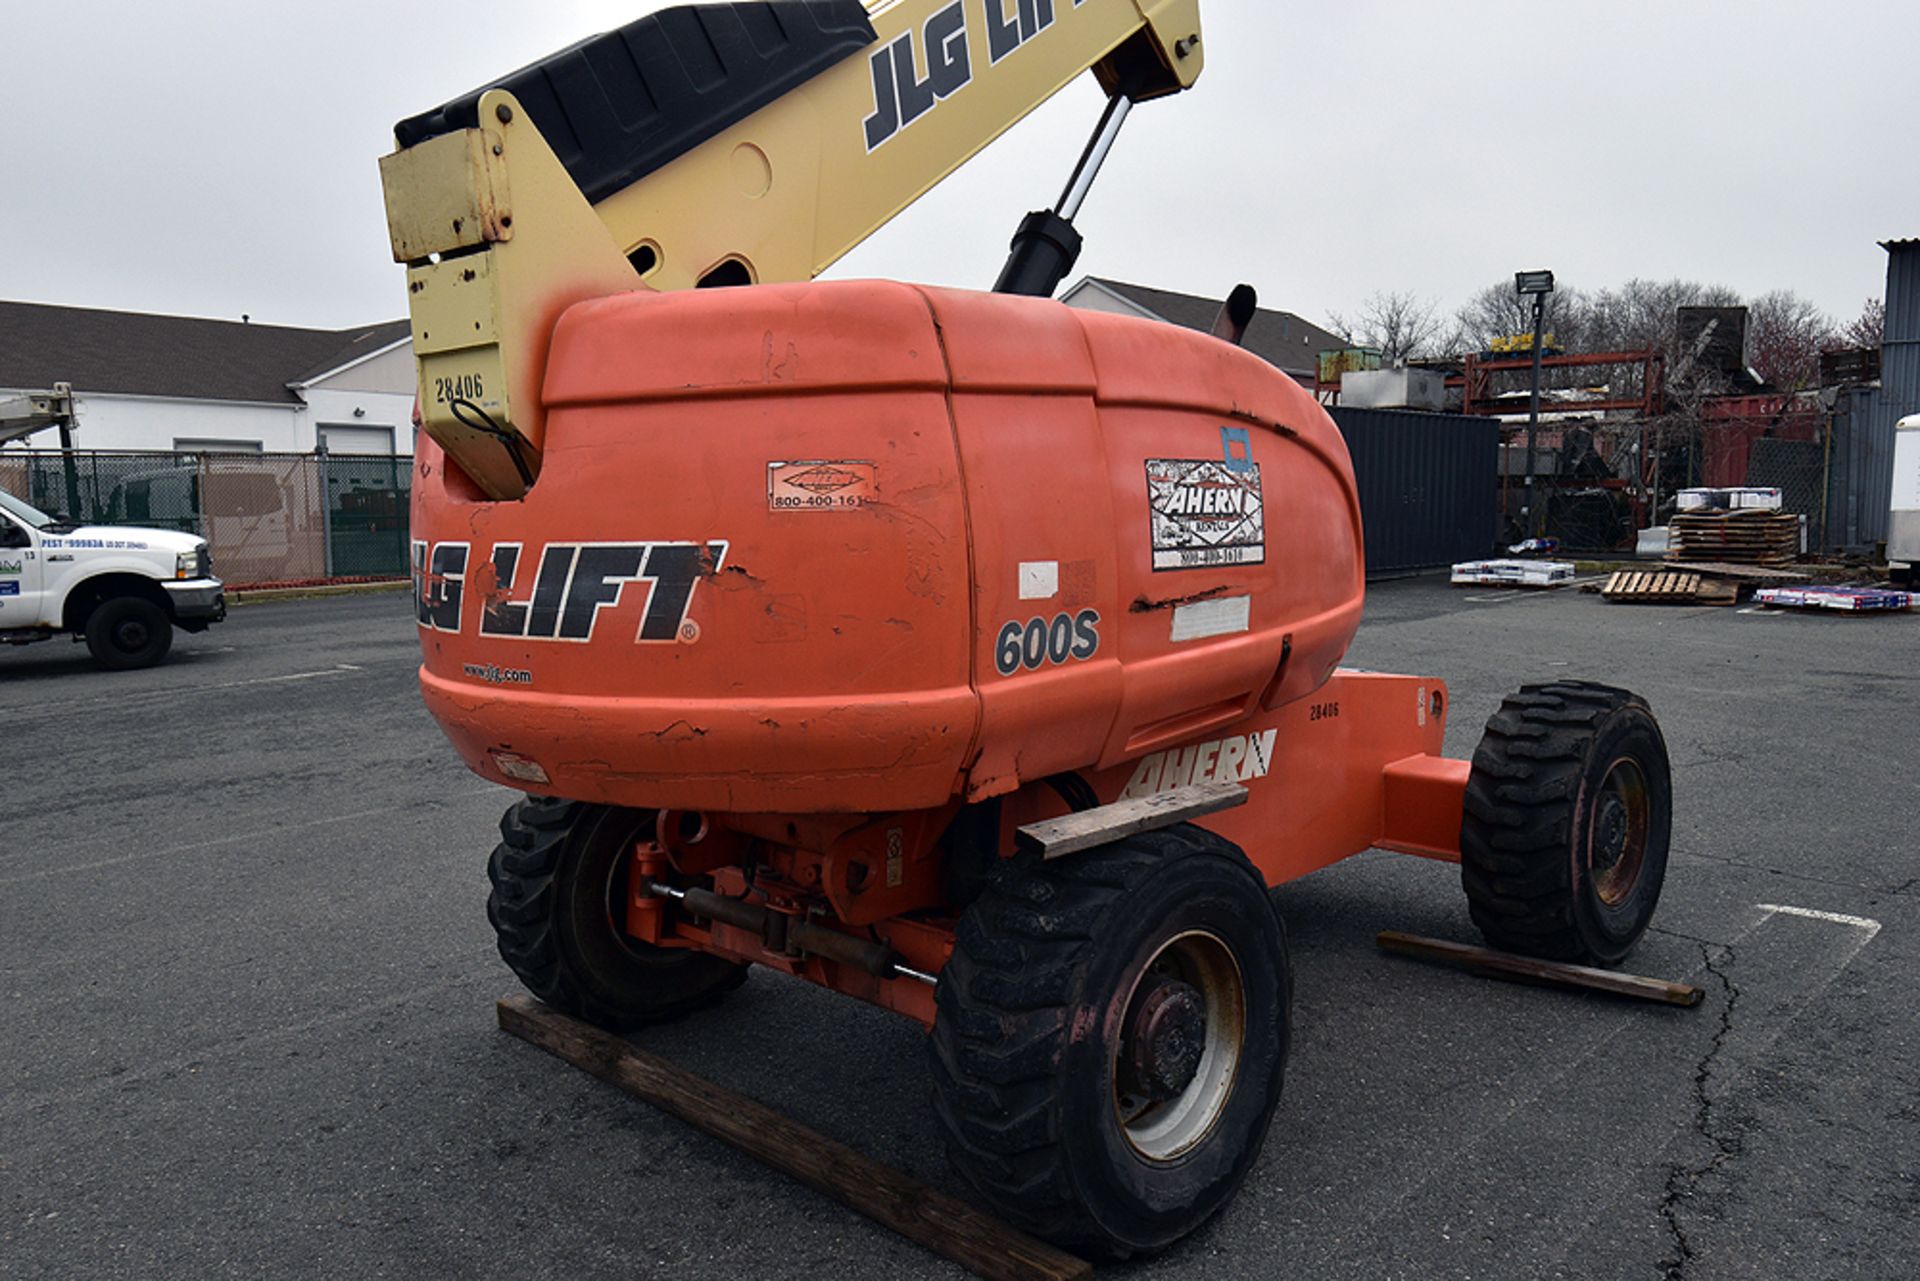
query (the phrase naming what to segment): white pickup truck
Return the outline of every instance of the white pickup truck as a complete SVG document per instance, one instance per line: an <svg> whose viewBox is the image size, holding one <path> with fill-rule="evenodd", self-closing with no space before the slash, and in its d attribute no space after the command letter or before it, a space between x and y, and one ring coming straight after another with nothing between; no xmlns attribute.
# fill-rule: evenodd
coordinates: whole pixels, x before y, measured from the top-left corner
<svg viewBox="0 0 1920 1281"><path fill-rule="evenodd" d="M113 526L79 526L57 520L6 492L0 490L0 643L25 644L65 632L85 640L97 664L112 671L146 667L160 662L171 649L173 627L196 633L225 618L224 585L213 573L206 541L194 535L161 530Z"/></svg>

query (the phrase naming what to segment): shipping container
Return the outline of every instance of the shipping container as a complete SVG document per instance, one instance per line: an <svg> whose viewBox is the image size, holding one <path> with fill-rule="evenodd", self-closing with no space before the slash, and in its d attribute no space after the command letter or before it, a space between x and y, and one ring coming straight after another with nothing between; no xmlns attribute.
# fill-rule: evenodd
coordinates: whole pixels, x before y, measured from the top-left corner
<svg viewBox="0 0 1920 1281"><path fill-rule="evenodd" d="M1353 461L1363 514L1367 571L1372 576L1412 572L1485 557L1496 544L1498 521L1498 425L1489 419L1442 414L1335 406L1330 412L1346 439Z"/></svg>

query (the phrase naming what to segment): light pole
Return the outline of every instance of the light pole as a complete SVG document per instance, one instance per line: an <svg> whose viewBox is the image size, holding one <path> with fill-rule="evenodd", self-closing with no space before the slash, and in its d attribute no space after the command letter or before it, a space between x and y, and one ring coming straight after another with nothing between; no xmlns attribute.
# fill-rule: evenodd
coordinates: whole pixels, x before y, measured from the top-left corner
<svg viewBox="0 0 1920 1281"><path fill-rule="evenodd" d="M1516 272L1515 278L1516 294L1522 298L1532 297L1532 383L1527 441L1523 503L1523 538L1537 537L1535 506L1535 450L1541 398L1543 321L1546 299L1554 292L1554 276L1550 270Z"/></svg>

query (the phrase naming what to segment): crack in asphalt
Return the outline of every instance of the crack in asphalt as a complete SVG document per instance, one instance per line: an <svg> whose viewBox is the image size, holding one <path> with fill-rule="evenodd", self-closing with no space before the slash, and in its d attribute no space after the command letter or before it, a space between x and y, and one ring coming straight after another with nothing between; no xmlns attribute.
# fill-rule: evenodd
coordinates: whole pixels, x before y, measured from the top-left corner
<svg viewBox="0 0 1920 1281"><path fill-rule="evenodd" d="M1709 939L1667 928L1649 925L1647 932L1694 943L1705 949L1709 947L1730 949L1732 944L1719 940Z"/></svg>
<svg viewBox="0 0 1920 1281"><path fill-rule="evenodd" d="M1683 857L1700 859L1719 866L1735 868L1746 871L1760 872L1793 880L1854 890L1873 895L1903 894L1920 885L1920 878L1915 878L1897 887L1861 883L1845 879L1815 876L1730 857L1689 851Z"/></svg>
<svg viewBox="0 0 1920 1281"><path fill-rule="evenodd" d="M1663 1281L1681 1281L1698 1251L1680 1221L1681 1202L1692 1197L1701 1180L1741 1152L1740 1135L1714 1128L1714 1104L1708 1092L1714 1065L1732 1028L1733 1016L1741 994L1725 968L1736 959L1732 945L1700 943L1704 966L1719 981L1725 998L1713 1039L1696 1067L1693 1079L1694 1110L1693 1131L1713 1147L1712 1155L1703 1163L1692 1166L1677 1162L1671 1165L1659 1211L1672 1237L1676 1254L1660 1260ZM1715 947L1725 954L1718 963L1714 957Z"/></svg>

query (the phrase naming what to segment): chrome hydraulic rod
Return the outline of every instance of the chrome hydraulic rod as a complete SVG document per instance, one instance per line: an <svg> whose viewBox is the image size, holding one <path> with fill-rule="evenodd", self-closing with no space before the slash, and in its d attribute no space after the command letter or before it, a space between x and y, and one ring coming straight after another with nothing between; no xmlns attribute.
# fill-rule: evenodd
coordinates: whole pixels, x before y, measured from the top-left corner
<svg viewBox="0 0 1920 1281"><path fill-rule="evenodd" d="M1110 98L1097 128L1076 166L1054 212L1061 218L1070 222L1077 217L1100 171L1116 143L1120 130L1132 108L1132 99L1122 92Z"/></svg>

